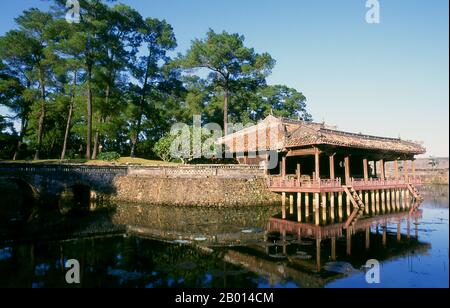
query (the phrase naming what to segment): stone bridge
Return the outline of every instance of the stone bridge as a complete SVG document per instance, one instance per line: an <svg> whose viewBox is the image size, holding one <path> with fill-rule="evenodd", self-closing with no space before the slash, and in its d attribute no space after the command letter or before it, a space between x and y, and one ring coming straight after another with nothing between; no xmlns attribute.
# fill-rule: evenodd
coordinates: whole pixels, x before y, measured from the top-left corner
<svg viewBox="0 0 450 308"><path fill-rule="evenodd" d="M136 203L136 212L126 213L137 218L144 209L150 209L151 205L194 206L263 206L279 203L279 197L267 189L265 170L257 166L223 165L205 165L137 166L116 166L25 164L0 163L0 237L22 227L31 228L56 224L65 224L64 219L69 223L75 217L89 213L104 214L110 220L112 213L122 213L121 206L130 203Z"/></svg>
<svg viewBox="0 0 450 308"><path fill-rule="evenodd" d="M43 198L51 196L57 196L67 189L84 187L98 194L110 194L114 193L113 181L115 177L128 175L128 167L94 166L66 165L40 165L8 164L2 164L0 167L0 179L13 182L23 189L32 192L34 196Z"/></svg>
<svg viewBox="0 0 450 308"><path fill-rule="evenodd" d="M63 165L5 164L0 164L0 222L28 221L34 213L44 211L51 212L55 210L62 214L67 213L73 210L80 211L90 210L92 202L97 196L114 194L114 179L119 176L127 176L127 167L107 167L97 166Z"/></svg>
<svg viewBox="0 0 450 308"><path fill-rule="evenodd" d="M121 200L140 201L132 199L135 194L146 194L155 195L155 183L165 186L167 194L178 189L188 189L195 182L199 186L208 186L210 180L232 182L236 180L245 181L256 178L264 179L264 169L258 166L222 165L192 165L182 166L178 165L158 166L110 166L76 165L25 164L3 163L0 167L0 186L4 185L9 182L20 188L20 194L31 196L36 199L50 201L59 198L64 192L71 191L76 195L90 194L89 198L100 196L114 196ZM145 180L145 185L138 187L137 183L141 183ZM151 201L152 196L143 201ZM184 187L179 187L182 182Z"/></svg>

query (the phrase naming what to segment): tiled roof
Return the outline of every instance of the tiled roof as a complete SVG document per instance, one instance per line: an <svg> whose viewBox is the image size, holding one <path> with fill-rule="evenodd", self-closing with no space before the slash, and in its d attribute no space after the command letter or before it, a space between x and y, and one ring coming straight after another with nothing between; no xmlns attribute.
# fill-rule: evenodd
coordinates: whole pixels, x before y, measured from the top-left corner
<svg viewBox="0 0 450 308"><path fill-rule="evenodd" d="M304 125L299 127L296 131L292 133L284 144L285 148L290 148L301 147L311 145L331 145L341 147L357 148L362 149L377 150L417 155L425 153L426 151L420 144L395 138L380 137L360 134L356 134L323 128L315 129L311 128L311 126Z"/></svg>
<svg viewBox="0 0 450 308"><path fill-rule="evenodd" d="M272 116L270 116L256 125L246 128L233 134L227 136L218 140L218 144L224 144L226 148L226 152L238 153L262 151L265 150L278 150L282 149L286 138L286 132L285 127L279 119Z"/></svg>
<svg viewBox="0 0 450 308"><path fill-rule="evenodd" d="M219 144L225 144L228 152L249 152L265 150L279 150L309 146L324 145L372 150L377 150L416 155L425 153L425 149L420 144L399 139L372 136L368 135L349 133L332 129L321 123L312 123L269 116L257 125L247 128L231 135L225 137L219 140Z"/></svg>

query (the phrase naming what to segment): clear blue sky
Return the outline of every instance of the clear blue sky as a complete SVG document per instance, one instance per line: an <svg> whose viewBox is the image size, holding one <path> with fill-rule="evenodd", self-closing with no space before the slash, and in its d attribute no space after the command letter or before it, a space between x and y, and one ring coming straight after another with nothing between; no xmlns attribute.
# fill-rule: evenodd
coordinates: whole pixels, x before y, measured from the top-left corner
<svg viewBox="0 0 450 308"><path fill-rule="evenodd" d="M449 156L449 45L448 36L449 16L449 0L379 0L381 7L381 23L374 25L365 23L366 0L226 0L122 0L137 9L145 16L163 18L173 25L179 45L178 52L185 52L193 38L203 37L209 28L219 31L238 32L245 35L247 45L253 47L259 52L268 52L277 60L277 64L269 80L269 84L285 84L301 91L307 96L309 109L317 122L323 120L344 130L424 141L428 151L427 155ZM14 19L21 11L32 6L44 8L48 5L46 1L36 0L21 0L4 3L0 12L0 35L14 27Z"/></svg>

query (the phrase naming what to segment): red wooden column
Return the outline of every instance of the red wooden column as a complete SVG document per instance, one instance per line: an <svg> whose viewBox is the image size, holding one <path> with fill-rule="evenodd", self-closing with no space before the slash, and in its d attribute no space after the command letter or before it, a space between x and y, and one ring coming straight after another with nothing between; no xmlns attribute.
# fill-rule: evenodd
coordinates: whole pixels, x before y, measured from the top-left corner
<svg viewBox="0 0 450 308"><path fill-rule="evenodd" d="M385 163L384 159L382 159L379 161L380 165L380 172L381 176L380 176L383 181L386 178L385 173Z"/></svg>
<svg viewBox="0 0 450 308"><path fill-rule="evenodd" d="M345 180L346 184L349 184L350 182L351 177L350 174L350 157L348 156L347 155L344 159L345 175Z"/></svg>
<svg viewBox="0 0 450 308"><path fill-rule="evenodd" d="M405 160L403 161L403 165L405 180L408 181L409 175L409 165L407 160Z"/></svg>
<svg viewBox="0 0 450 308"><path fill-rule="evenodd" d="M368 181L369 177L368 168L368 159L363 159L363 164L364 176L364 180L367 181Z"/></svg>
<svg viewBox="0 0 450 308"><path fill-rule="evenodd" d="M335 155L334 154L329 156L330 173L330 179L334 180L335 178L335 166L334 157Z"/></svg>
<svg viewBox="0 0 450 308"><path fill-rule="evenodd" d="M281 176L284 180L286 177L286 156L284 156L282 157L281 172Z"/></svg>
<svg viewBox="0 0 450 308"><path fill-rule="evenodd" d="M413 159L412 162L412 177L415 178L416 176L416 166L415 159Z"/></svg>
<svg viewBox="0 0 450 308"><path fill-rule="evenodd" d="M316 147L315 152L315 180L318 181L320 180L320 152Z"/></svg>
<svg viewBox="0 0 450 308"><path fill-rule="evenodd" d="M297 163L296 174L298 180L300 180L301 174L301 164L299 163Z"/></svg>
<svg viewBox="0 0 450 308"><path fill-rule="evenodd" d="M399 178L399 167L397 158L394 162L394 165L395 177L398 181Z"/></svg>

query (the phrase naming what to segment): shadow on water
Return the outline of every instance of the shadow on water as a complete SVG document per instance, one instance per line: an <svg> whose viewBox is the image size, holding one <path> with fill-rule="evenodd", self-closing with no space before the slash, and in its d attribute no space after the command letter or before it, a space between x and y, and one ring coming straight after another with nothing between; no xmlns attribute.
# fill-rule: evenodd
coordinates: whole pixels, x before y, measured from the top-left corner
<svg viewBox="0 0 450 308"><path fill-rule="evenodd" d="M369 287L365 280L365 265L368 259L377 259L382 265L383 286L433 286L448 287L448 190L431 190L421 210L411 214L407 211L396 211L358 221L351 233L343 231L341 222L318 226L292 221L281 224L278 218L279 208L190 208L166 206L148 206L136 204L90 204L85 208L88 192L85 187L74 187L64 195L54 212L36 214L36 221L48 220L51 216L59 221L41 229L35 239L27 236L0 245L0 287L73 287L65 282L65 261L76 258L81 264L81 284L74 287L306 287ZM21 229L24 233L34 229L28 226Z"/></svg>
<svg viewBox="0 0 450 308"><path fill-rule="evenodd" d="M125 230L124 226L116 226L112 224L112 218L115 212L116 208L91 199L91 190L89 186L77 184L66 188L55 199L40 198L38 193L30 185L23 181L15 179L0 179L0 195L2 196L0 204L0 241L18 241L38 239L70 238L82 235L98 234L104 232L108 234Z"/></svg>

